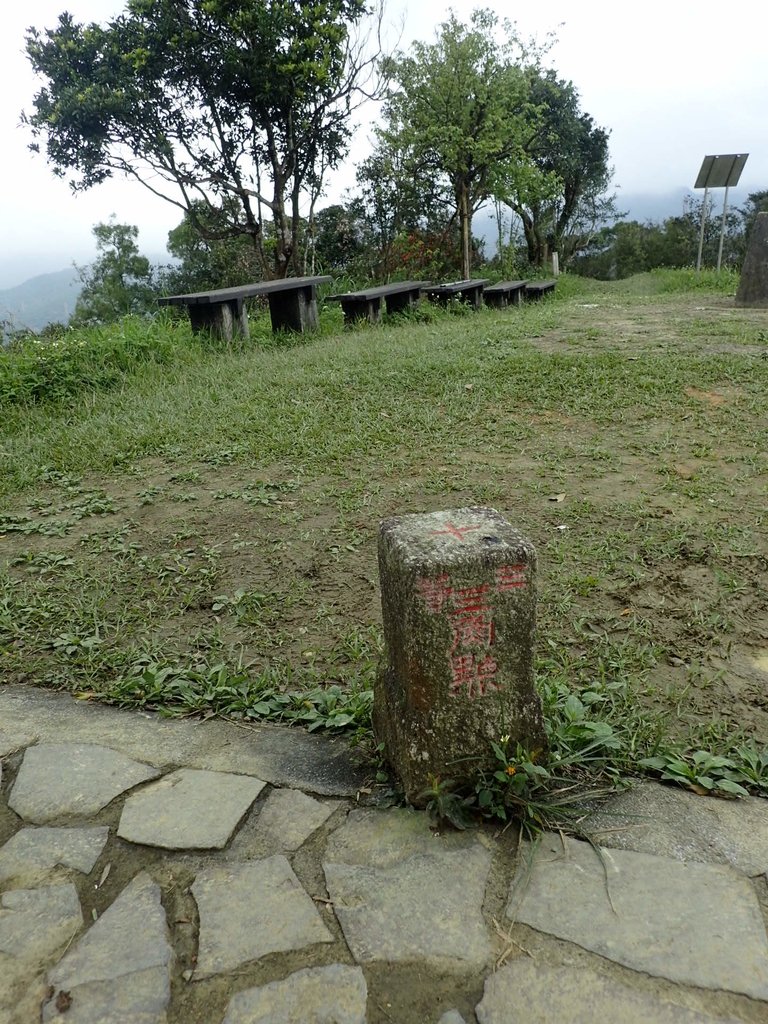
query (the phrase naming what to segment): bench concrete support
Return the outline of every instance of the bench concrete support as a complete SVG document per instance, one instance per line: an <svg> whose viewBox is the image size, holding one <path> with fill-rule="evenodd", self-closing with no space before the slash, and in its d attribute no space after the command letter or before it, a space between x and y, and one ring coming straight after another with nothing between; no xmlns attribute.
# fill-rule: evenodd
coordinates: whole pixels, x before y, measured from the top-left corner
<svg viewBox="0 0 768 1024"><path fill-rule="evenodd" d="M497 284L485 288L483 295L484 302L489 306L497 308L506 308L510 305L522 305L526 285L526 281L511 281Z"/></svg>
<svg viewBox="0 0 768 1024"><path fill-rule="evenodd" d="M525 300L539 301L544 295L554 291L556 284L555 280L548 280L546 281L535 281L526 283L525 292Z"/></svg>
<svg viewBox="0 0 768 1024"><path fill-rule="evenodd" d="M287 291L276 291L268 294L272 328L274 332L281 330L299 332L315 329L318 325L318 315L317 292L314 285Z"/></svg>
<svg viewBox="0 0 768 1024"><path fill-rule="evenodd" d="M431 775L444 780L473 775L479 766L493 766L492 742L506 736L532 750L546 745L540 701L534 687L535 572L536 560L534 546L493 509L472 508L393 518L380 524L379 556L385 647L385 657L374 688L373 728L411 803L425 803L418 795L429 786Z"/></svg>
<svg viewBox="0 0 768 1024"><path fill-rule="evenodd" d="M420 301L421 289L415 289L411 291L396 293L386 296L386 305L387 311L389 314L400 312L417 307Z"/></svg>
<svg viewBox="0 0 768 1024"><path fill-rule="evenodd" d="M372 324L378 324L381 320L383 303L381 297L375 298L343 299L342 304L345 326L350 327L360 320L366 320Z"/></svg>
<svg viewBox="0 0 768 1024"><path fill-rule="evenodd" d="M386 285L376 286L356 292L328 296L328 301L340 301L344 315L345 326L350 327L360 320L366 320L372 324L380 323L385 302L387 313L396 313L417 306L421 293L426 286L424 282L396 282Z"/></svg>
<svg viewBox="0 0 768 1024"><path fill-rule="evenodd" d="M208 332L230 344L237 335L245 340L249 339L249 331L247 313L242 298L230 301L205 305L189 306L190 321L193 333Z"/></svg>

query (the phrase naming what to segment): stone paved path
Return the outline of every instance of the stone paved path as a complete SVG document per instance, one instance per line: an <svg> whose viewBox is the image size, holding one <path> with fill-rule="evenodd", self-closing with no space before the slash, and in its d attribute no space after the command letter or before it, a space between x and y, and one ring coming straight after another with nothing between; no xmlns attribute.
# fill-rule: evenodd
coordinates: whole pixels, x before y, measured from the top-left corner
<svg viewBox="0 0 768 1024"><path fill-rule="evenodd" d="M768 1021L768 801L713 801L648 783L619 797L590 822L598 846L554 835L519 849L512 829L435 835L419 812L365 807L365 779L343 742L282 729L170 720L79 703L64 695L0 685L0 1023L5 1024L365 1024L631 1024Z"/></svg>

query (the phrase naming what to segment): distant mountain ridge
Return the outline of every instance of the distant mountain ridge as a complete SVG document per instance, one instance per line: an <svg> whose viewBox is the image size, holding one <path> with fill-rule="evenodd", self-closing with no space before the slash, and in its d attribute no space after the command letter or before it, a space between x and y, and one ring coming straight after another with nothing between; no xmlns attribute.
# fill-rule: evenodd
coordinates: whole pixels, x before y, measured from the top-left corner
<svg viewBox="0 0 768 1024"><path fill-rule="evenodd" d="M3 323L4 333L26 328L38 332L48 324L59 322L66 324L73 312L81 287L77 271L72 267L61 271L39 275L31 278L16 287L0 290L0 319Z"/></svg>

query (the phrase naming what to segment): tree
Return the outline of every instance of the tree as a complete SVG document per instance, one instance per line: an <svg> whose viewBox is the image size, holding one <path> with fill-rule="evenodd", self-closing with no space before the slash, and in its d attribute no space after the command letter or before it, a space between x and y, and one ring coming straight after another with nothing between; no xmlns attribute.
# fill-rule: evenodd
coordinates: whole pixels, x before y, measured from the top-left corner
<svg viewBox="0 0 768 1024"><path fill-rule="evenodd" d="M210 209L200 202L194 205L194 218L187 213L182 220L168 235L167 250L179 262L164 269L159 284L166 293L186 293L212 288L224 288L261 280L262 268L259 256L246 236L226 236L227 221L237 215L237 199L227 196L223 202L224 209ZM203 225L202 233L197 227L198 223Z"/></svg>
<svg viewBox="0 0 768 1024"><path fill-rule="evenodd" d="M366 93L379 89L374 74L377 56L364 35L356 34L367 12L363 0L130 0L125 12L103 26L76 24L70 14L61 14L56 29L28 32L26 49L33 68L47 83L34 98L34 113L23 116L36 138L45 140L46 154L58 176L69 175L74 190L88 189L117 173L135 178L155 194L179 206L202 235L211 239L244 236L252 240L266 269L264 209L272 216L275 242L272 272L280 277L296 266L300 202L318 197L326 169L335 167L348 148L350 113ZM202 209L225 213L225 223L214 229Z"/></svg>
<svg viewBox="0 0 768 1024"><path fill-rule="evenodd" d="M593 118L580 110L579 94L572 83L559 79L555 70L529 69L529 99L538 112L539 123L524 147L530 163L524 173L515 173L508 179L508 170L503 164L497 169L494 196L509 206L521 220L530 264L542 265L552 251L557 251L564 265L574 253L585 247L600 225L619 216L615 206L615 197L607 194L612 172L609 166L608 131L595 125Z"/></svg>
<svg viewBox="0 0 768 1024"><path fill-rule="evenodd" d="M471 273L471 216L489 196L493 172L500 163L515 167L524 157L524 144L534 112L528 100L528 84L522 65L529 57L509 25L505 25L510 41L498 44L495 39L499 21L489 10L475 10L469 27L459 22L453 14L440 26L435 44L414 43L409 54L392 59L386 67L395 84L385 104L385 126L377 131L380 158L385 161L393 153L411 180L436 194L447 193L460 226L462 276L467 279Z"/></svg>
<svg viewBox="0 0 768 1024"><path fill-rule="evenodd" d="M446 194L445 182L435 175L418 174L412 165L410 149L399 146L395 139L390 139L386 144L382 141L377 149L357 167L358 201L377 255L370 260L370 276L385 280L403 270L403 262L399 251L410 236L425 235L439 240L439 246L447 263L455 269L460 259L452 230L453 225L451 196Z"/></svg>
<svg viewBox="0 0 768 1024"><path fill-rule="evenodd" d="M599 231L573 262L573 268L578 273L599 278L624 278L634 274L662 267L676 268L693 267L697 261L704 198L688 197L682 214L666 218L663 222L620 221ZM745 250L745 210L727 212L721 265L734 268L740 266ZM716 267L718 258L722 218L716 214L714 201L710 195L707 200L707 211L702 251L702 266ZM747 214L754 204L748 204Z"/></svg>
<svg viewBox="0 0 768 1024"><path fill-rule="evenodd" d="M317 211L311 226L310 265L308 269L324 273L341 274L353 273L360 260L365 257L369 249L370 234L360 203L352 201L345 205L334 204Z"/></svg>
<svg viewBox="0 0 768 1024"><path fill-rule="evenodd" d="M98 223L92 229L99 255L91 266L77 268L83 285L69 324L79 326L113 322L128 314L145 312L154 307L155 295L152 269L148 259L140 254L137 244L138 230L136 226L116 223L113 218L109 223Z"/></svg>

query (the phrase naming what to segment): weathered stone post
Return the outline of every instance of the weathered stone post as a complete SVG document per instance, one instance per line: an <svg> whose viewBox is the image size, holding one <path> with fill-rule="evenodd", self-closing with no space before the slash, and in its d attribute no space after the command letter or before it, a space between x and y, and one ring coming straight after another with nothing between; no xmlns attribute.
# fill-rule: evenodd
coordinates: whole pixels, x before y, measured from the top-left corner
<svg viewBox="0 0 768 1024"><path fill-rule="evenodd" d="M764 308L768 306L768 213L761 212L757 216L748 241L748 246L735 299L735 306Z"/></svg>
<svg viewBox="0 0 768 1024"><path fill-rule="evenodd" d="M445 779L471 775L481 763L492 761L491 743L506 735L530 749L546 746L540 699L534 689L535 572L536 558L534 546L493 509L474 507L387 519L380 525L379 562L386 657L375 684L373 716L374 732L412 803L428 785L430 775Z"/></svg>

